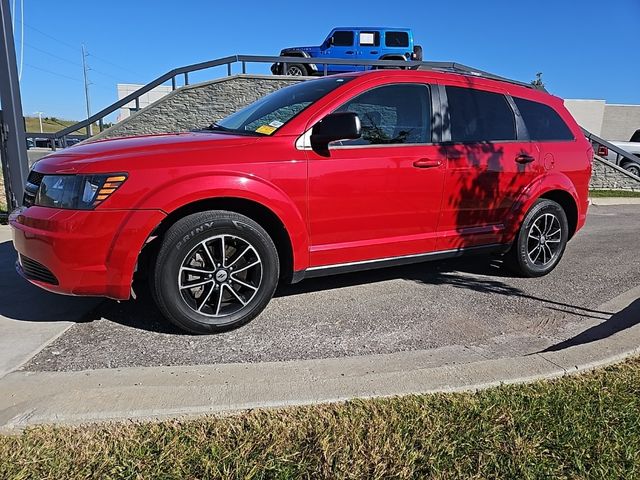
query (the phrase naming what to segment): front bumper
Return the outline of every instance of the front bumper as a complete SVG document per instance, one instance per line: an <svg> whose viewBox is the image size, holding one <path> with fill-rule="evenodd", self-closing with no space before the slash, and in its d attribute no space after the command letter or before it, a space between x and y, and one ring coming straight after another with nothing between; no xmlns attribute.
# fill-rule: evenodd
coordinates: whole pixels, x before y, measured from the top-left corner
<svg viewBox="0 0 640 480"><path fill-rule="evenodd" d="M88 211L66 210L33 206L16 210L10 217L14 245L19 254L17 271L28 280L44 289L58 293L73 295L104 296L116 299L129 299L131 283L139 254L148 237L166 215L160 210L96 210Z"/></svg>

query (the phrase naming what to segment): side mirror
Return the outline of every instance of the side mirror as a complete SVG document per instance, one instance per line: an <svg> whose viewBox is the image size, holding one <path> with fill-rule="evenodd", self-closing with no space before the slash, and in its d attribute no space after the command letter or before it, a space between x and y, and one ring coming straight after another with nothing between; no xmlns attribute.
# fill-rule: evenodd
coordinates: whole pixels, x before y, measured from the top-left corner
<svg viewBox="0 0 640 480"><path fill-rule="evenodd" d="M328 146L330 142L341 140L348 140L360 138L361 134L361 123L357 114L352 112L336 112L326 116L312 128L310 140L313 150L324 153L328 153Z"/></svg>

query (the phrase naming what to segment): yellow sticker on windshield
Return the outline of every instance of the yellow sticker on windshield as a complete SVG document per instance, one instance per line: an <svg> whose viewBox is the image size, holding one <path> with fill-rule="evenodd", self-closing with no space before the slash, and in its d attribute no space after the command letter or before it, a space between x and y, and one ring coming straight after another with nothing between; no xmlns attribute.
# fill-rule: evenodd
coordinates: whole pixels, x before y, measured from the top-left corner
<svg viewBox="0 0 640 480"><path fill-rule="evenodd" d="M256 133L269 134L273 133L276 129L277 128L269 125L263 125L256 129Z"/></svg>

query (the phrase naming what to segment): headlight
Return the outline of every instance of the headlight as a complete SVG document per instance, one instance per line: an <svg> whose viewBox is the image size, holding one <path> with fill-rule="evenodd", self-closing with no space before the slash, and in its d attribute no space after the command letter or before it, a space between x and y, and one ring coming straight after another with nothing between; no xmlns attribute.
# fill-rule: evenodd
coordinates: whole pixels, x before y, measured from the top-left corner
<svg viewBox="0 0 640 480"><path fill-rule="evenodd" d="M104 201L123 184L127 177L123 174L104 174L100 175L45 175L40 184L34 204L40 206L56 208L89 210L94 208Z"/></svg>

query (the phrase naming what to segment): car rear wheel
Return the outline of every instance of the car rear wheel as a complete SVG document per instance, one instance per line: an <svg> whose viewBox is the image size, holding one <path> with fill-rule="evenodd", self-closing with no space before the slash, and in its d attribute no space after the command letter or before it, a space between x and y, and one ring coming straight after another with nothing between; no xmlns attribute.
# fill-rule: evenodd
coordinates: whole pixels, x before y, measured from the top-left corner
<svg viewBox="0 0 640 480"><path fill-rule="evenodd" d="M539 199L533 206L526 215L512 247L506 258L507 264L513 271L526 277L537 277L546 275L556 267L564 253L569 234L569 230L567 218L563 209L557 202L547 199Z"/></svg>
<svg viewBox="0 0 640 480"><path fill-rule="evenodd" d="M279 277L279 262L276 248L266 231L257 223L245 216L229 211L208 211L190 215L178 221L167 231L157 256L152 277L152 292L159 308L166 318L180 328L196 334L206 334L229 330L245 324L257 316L266 306L272 297Z"/></svg>
<svg viewBox="0 0 640 480"><path fill-rule="evenodd" d="M633 174L639 177L640 177L640 164L639 164L635 162L629 162L624 164L623 168Z"/></svg>

